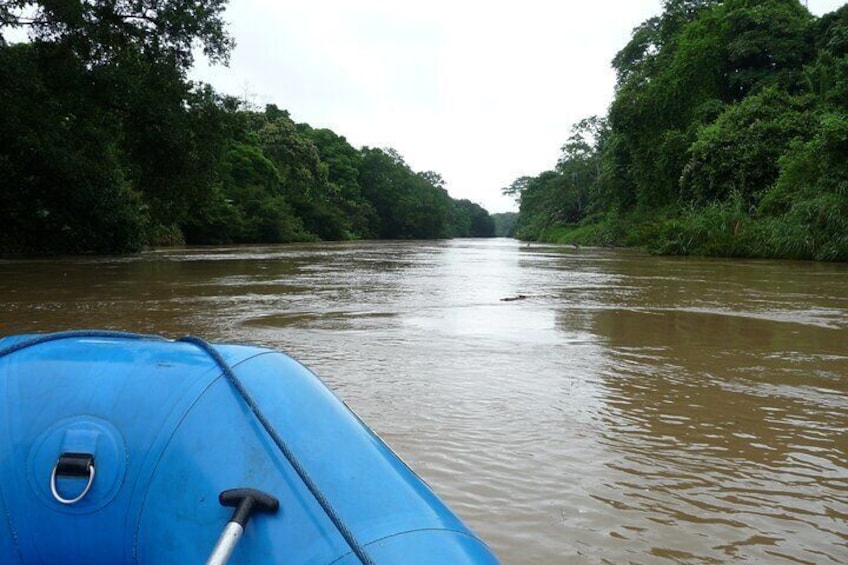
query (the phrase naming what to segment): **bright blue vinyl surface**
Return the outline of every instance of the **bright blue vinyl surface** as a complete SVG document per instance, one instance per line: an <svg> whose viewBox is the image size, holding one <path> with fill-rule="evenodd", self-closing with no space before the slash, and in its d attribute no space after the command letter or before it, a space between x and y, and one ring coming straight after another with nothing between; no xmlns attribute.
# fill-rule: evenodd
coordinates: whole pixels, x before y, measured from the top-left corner
<svg viewBox="0 0 848 565"><path fill-rule="evenodd" d="M222 490L250 486L278 497L281 511L274 515L256 515L250 520L232 563L358 563L347 543L208 354L190 344L166 341L92 337L69 337L24 349L0 358L0 552L4 563L203 563L233 510L217 503ZM361 546L376 563L497 563L491 551L353 414L313 374L288 356L259 347L216 346ZM91 492L77 504L66 506L54 501L49 486L51 470L61 452L94 453L96 473ZM85 479L60 478L56 487L67 498L80 491ZM28 337L18 336L0 340L0 351Z"/></svg>

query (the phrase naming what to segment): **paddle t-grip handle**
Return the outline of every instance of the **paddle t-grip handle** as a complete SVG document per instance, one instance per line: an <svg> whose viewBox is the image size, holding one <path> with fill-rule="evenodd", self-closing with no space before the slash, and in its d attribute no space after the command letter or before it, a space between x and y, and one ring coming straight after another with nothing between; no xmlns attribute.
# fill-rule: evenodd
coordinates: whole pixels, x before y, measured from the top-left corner
<svg viewBox="0 0 848 565"><path fill-rule="evenodd" d="M258 490L249 488L238 488L224 491L219 494L219 501L222 506L235 507L235 511L221 534L217 543L205 565L225 565L229 560L243 532L246 524L255 512L269 513L274 514L279 509L279 502L276 497Z"/></svg>
<svg viewBox="0 0 848 565"><path fill-rule="evenodd" d="M277 498L271 495L256 489L248 488L238 488L224 491L219 494L219 501L221 505L229 507L236 507L230 521L235 522L244 527L254 512L270 513L271 514L275 513L279 507L279 502Z"/></svg>

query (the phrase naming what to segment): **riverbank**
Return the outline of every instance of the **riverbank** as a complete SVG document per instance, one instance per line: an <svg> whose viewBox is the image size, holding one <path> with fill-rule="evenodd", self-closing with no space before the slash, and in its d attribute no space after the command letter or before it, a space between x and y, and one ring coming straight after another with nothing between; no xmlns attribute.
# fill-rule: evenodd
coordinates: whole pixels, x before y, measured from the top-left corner
<svg viewBox="0 0 848 565"><path fill-rule="evenodd" d="M814 206L804 214L789 214L779 217L761 217L751 216L732 203L718 203L699 210L661 211L648 213L612 214L600 219L591 219L579 224L554 224L541 230L534 236L521 232L516 236L523 241L533 240L547 243L610 247L638 247L657 255L747 258L789 259L848 262L848 217L840 214L838 207Z"/></svg>

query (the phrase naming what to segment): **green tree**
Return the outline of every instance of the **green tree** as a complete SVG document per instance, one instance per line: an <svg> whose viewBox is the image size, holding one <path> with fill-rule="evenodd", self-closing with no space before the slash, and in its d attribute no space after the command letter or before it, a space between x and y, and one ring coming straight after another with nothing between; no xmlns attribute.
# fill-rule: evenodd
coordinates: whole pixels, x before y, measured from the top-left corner
<svg viewBox="0 0 848 565"><path fill-rule="evenodd" d="M205 54L213 60L226 61L233 44L232 38L226 33L223 14L228 0L5 0L0 11L0 28L27 28L32 40L69 46L76 56L93 65L111 64L123 60L127 53L141 52L150 60L169 63L184 71L192 65L194 47L200 46Z"/></svg>
<svg viewBox="0 0 848 565"><path fill-rule="evenodd" d="M729 0L725 2L667 2L664 16L649 21L637 30L631 42L614 60L620 83L609 116L614 140L609 158L615 163L620 204L627 208L637 205L647 209L676 204L679 198L678 180L687 160L687 152L699 129L716 118L725 105L734 103L771 86L788 88L798 81L801 63L811 55L807 36L813 19L796 0Z"/></svg>
<svg viewBox="0 0 848 565"><path fill-rule="evenodd" d="M279 172L281 193L300 218L308 231L325 240L344 239L350 230L339 205L340 196L338 187L329 182L327 165L322 162L318 149L308 136L302 134L286 112L281 111L271 104L266 110L263 122L257 133L261 142L263 154L272 162Z"/></svg>
<svg viewBox="0 0 848 565"><path fill-rule="evenodd" d="M466 199L460 200L453 200L449 216L450 231L452 237L495 237L495 225L494 221L487 211L479 205Z"/></svg>
<svg viewBox="0 0 848 565"><path fill-rule="evenodd" d="M20 44L0 49L0 124L0 177L4 186L0 192L0 251L26 253L114 252L139 249L142 243L142 232L148 219L137 192L132 188L119 145L121 126L117 116L89 104L92 85L87 79L87 71L74 57L50 44Z"/></svg>
<svg viewBox="0 0 848 565"><path fill-rule="evenodd" d="M848 154L848 115L844 112L826 112L819 116L815 136L806 142L796 142L779 160L780 172L774 187L763 200L762 212L767 215L784 218L778 229L767 234L775 255L824 260L848 261L848 169L845 165Z"/></svg>
<svg viewBox="0 0 848 565"><path fill-rule="evenodd" d="M300 132L311 140L319 151L320 158L327 167L330 194L334 195L334 205L339 207L345 219L345 228L349 237L356 239L377 237L377 220L376 212L370 202L363 196L359 181L359 171L363 158L360 152L350 145L345 138L328 129L314 129L305 124L299 124L298 128Z"/></svg>
<svg viewBox="0 0 848 565"><path fill-rule="evenodd" d="M814 17L796 0L732 0L725 4L721 20L725 57L725 70L729 95L734 100L740 100L747 95L771 86L778 86L785 89L793 88L797 81L802 64L813 56L809 33Z"/></svg>
<svg viewBox="0 0 848 565"><path fill-rule="evenodd" d="M812 98L793 96L773 87L746 98L740 103L729 107L715 122L701 129L696 140L689 149L690 158L685 167L681 179L684 197L698 205L727 200L734 192L750 210L755 210L761 197L774 183L778 176L778 161L795 140L804 140L815 127L816 121L812 113Z"/></svg>
<svg viewBox="0 0 848 565"><path fill-rule="evenodd" d="M391 149L386 150L364 147L362 151L363 158L360 169L359 181L363 194L373 206L378 216L377 232L380 238L390 239L427 238L440 238L449 236L449 215L451 200L445 190L432 184L435 177L428 173L422 174L415 174L396 151Z"/></svg>
<svg viewBox="0 0 848 565"><path fill-rule="evenodd" d="M577 123L554 170L519 179L503 192L519 197L518 237L605 243L642 243L662 252L837 259L845 257L848 209L844 115L848 115L848 5L817 20L796 0L667 0L662 14L642 23L613 61L618 79L615 97L606 120Z"/></svg>
<svg viewBox="0 0 848 565"><path fill-rule="evenodd" d="M495 213L491 215L495 228L495 237L514 237L515 233L515 225L518 218L518 214L514 212L508 212L504 213Z"/></svg>
<svg viewBox="0 0 848 565"><path fill-rule="evenodd" d="M0 161L11 185L3 195L19 212L30 205L37 213L15 221L2 238L7 249L32 248L32 232L40 231L38 251L117 251L137 249L144 243L182 241L179 225L186 220L189 209L207 198L216 164L226 150L226 115L217 96L209 88L195 87L185 80L185 73L192 60L192 49L200 45L212 59L225 59L232 42L223 30L223 1L72 0L46 1L8 0L0 11L0 33L16 26L29 29L30 45L0 45L1 56L17 62L6 67L0 91L8 118L0 135L11 137L0 149ZM25 141L27 154L23 160L18 152Z"/></svg>

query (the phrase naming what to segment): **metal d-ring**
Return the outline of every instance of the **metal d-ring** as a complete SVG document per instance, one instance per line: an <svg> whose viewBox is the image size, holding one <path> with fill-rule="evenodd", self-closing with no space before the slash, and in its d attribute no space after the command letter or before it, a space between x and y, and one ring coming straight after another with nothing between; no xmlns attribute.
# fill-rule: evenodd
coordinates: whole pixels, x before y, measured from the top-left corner
<svg viewBox="0 0 848 565"><path fill-rule="evenodd" d="M53 496L57 502L68 505L76 503L83 499L88 493L92 487L95 476L94 456L87 454L67 453L63 453L58 459L52 470L50 482L51 491ZM86 486L79 495L71 499L65 498L59 494L56 483L56 478L60 468L62 466L62 475L83 477L87 475L88 477Z"/></svg>

